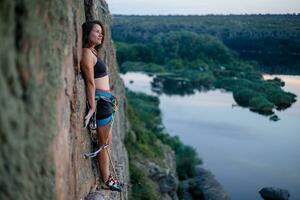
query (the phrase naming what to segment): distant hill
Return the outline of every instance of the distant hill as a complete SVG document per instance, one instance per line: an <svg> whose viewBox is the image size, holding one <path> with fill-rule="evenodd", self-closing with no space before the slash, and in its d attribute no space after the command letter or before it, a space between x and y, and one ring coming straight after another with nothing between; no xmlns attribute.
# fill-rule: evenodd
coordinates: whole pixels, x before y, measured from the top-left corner
<svg viewBox="0 0 300 200"><path fill-rule="evenodd" d="M177 31L178 29L182 29L199 33L206 33L217 37L223 40L225 44L234 49L241 50L269 50L273 49L274 53L280 51L289 44L289 52L295 52L300 53L300 15L215 15L193 16L195 15L185 16L176 15L170 16L152 16L120 15L113 15L113 26L112 28L113 38L119 41L134 42L146 42L158 33L162 32ZM250 43L250 41L259 41L264 43ZM281 45L276 47L271 45L276 43ZM273 43L269 41L273 39ZM268 44L266 46L262 44Z"/></svg>
<svg viewBox="0 0 300 200"><path fill-rule="evenodd" d="M151 41L153 37L159 33L163 33L181 30L192 31L197 33L213 35L221 39L226 46L238 52L242 57L250 59L257 59L268 65L295 65L300 58L300 14L272 15L191 15L187 16L181 15L161 15L157 16L145 15L113 15L113 19L112 36L114 40L129 43L143 43Z"/></svg>

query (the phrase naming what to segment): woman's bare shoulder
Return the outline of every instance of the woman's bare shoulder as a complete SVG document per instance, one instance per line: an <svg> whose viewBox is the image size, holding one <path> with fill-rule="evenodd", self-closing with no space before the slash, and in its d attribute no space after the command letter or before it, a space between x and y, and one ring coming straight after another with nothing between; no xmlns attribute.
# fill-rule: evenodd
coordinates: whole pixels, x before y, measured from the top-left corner
<svg viewBox="0 0 300 200"><path fill-rule="evenodd" d="M83 59L88 58L92 58L93 53L92 52L89 48L82 48L82 57Z"/></svg>
<svg viewBox="0 0 300 200"><path fill-rule="evenodd" d="M80 63L82 67L83 66L92 67L94 63L93 55L90 49L88 48L82 48L82 55Z"/></svg>

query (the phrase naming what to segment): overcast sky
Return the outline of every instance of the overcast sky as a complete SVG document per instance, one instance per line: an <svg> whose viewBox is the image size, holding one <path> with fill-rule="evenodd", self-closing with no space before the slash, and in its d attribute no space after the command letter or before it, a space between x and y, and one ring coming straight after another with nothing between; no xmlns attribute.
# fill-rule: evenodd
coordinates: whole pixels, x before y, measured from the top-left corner
<svg viewBox="0 0 300 200"><path fill-rule="evenodd" d="M300 13L300 0L105 0L108 4L111 14L135 14L139 15L143 14L154 15L181 14L185 15L190 14L196 14L200 15L205 14L257 14L259 13L264 14L268 13L272 14L291 13Z"/></svg>

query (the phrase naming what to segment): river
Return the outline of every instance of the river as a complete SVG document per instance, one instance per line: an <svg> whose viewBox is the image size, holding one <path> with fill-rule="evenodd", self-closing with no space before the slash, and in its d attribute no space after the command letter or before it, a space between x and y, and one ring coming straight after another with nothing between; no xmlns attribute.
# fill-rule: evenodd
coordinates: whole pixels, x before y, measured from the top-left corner
<svg viewBox="0 0 300 200"><path fill-rule="evenodd" d="M281 119L278 121L272 121L267 117L250 111L249 109L236 106L233 98L232 93L219 90L211 90L204 92L195 92L195 94L182 96L178 95L171 95L162 94L158 95L151 90L151 81L154 78L142 73L127 73L121 76L125 84L130 90L142 92L152 95L157 95L160 100L160 108L162 112L164 126L170 135L178 135L183 142L194 147L199 155L204 161L203 167L211 171L223 186L225 190L230 196L232 200L247 200L262 199L258 192L262 187L271 186L286 189L291 193L290 200L295 200L300 199L300 120L300 105L299 101L300 91L300 76L278 75L272 75L264 74L264 78L268 79L276 76L282 79L286 83L284 90L289 91L297 95L297 102L287 109L283 111L276 111L276 115Z"/></svg>

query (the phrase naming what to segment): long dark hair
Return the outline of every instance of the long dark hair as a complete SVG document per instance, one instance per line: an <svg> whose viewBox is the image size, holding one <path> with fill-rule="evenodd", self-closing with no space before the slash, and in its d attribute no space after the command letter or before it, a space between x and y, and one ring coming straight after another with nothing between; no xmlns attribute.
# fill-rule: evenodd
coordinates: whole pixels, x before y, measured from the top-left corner
<svg viewBox="0 0 300 200"><path fill-rule="evenodd" d="M103 37L102 38L101 44L95 46L95 49L98 53L101 48L102 48L104 39L105 37L105 32L103 24L99 21L97 20L93 20L91 21L87 21L82 24L82 48L89 48L90 46L89 39L89 35L94 25L97 24L101 26L102 30Z"/></svg>

